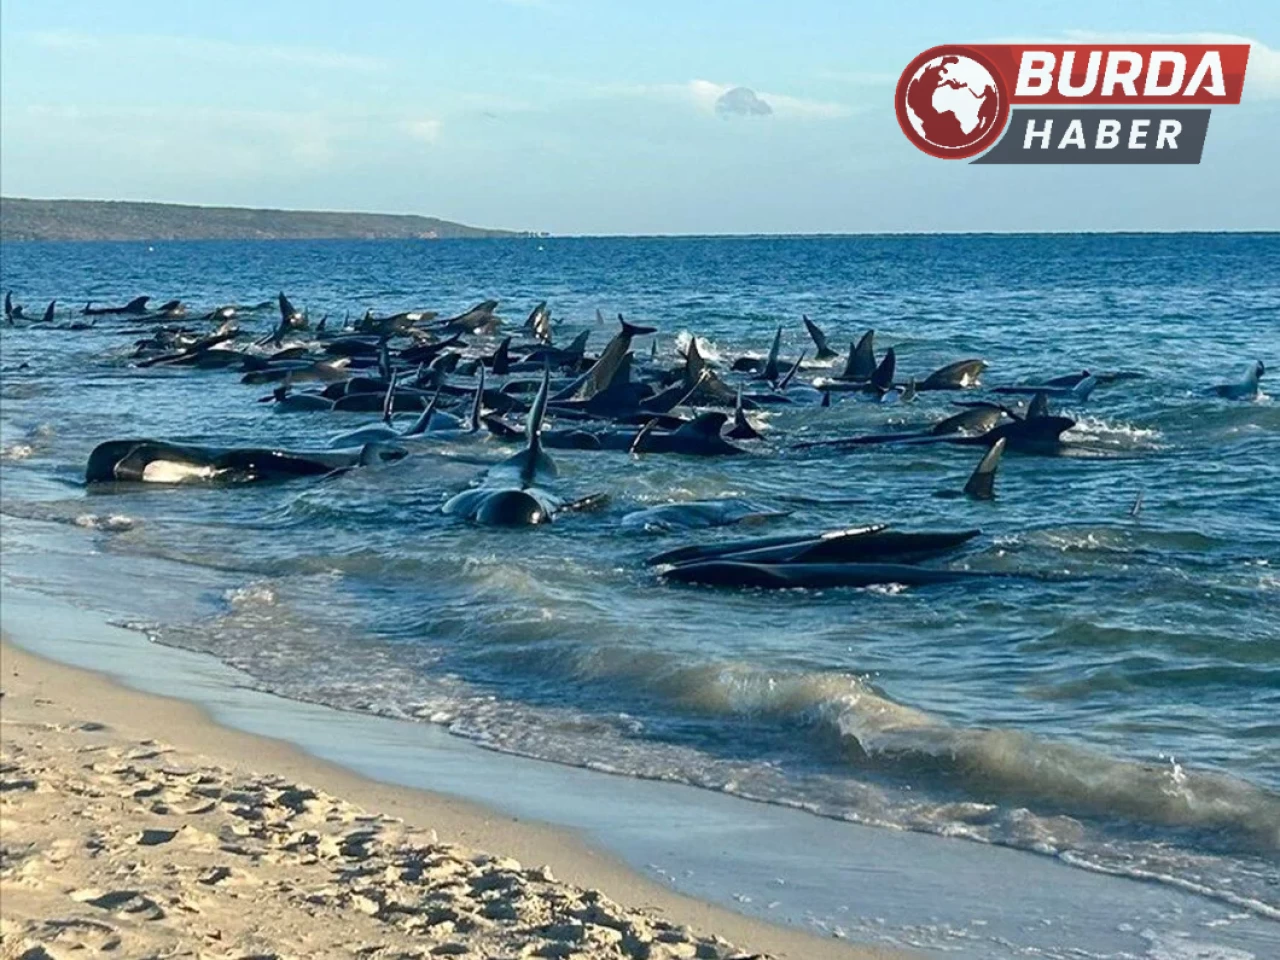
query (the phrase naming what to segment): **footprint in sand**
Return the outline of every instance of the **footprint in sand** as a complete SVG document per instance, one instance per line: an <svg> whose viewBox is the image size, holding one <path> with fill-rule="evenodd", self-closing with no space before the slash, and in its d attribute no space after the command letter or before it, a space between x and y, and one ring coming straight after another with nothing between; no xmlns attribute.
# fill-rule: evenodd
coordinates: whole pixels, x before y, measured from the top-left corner
<svg viewBox="0 0 1280 960"><path fill-rule="evenodd" d="M70 895L71 899L110 912L135 915L147 920L159 920L165 916L164 910L152 900L136 890L121 890L104 892L96 888L88 888L74 891Z"/></svg>
<svg viewBox="0 0 1280 960"><path fill-rule="evenodd" d="M117 931L108 925L78 919L46 920L43 926L22 942L22 952L16 954L17 960L65 960L70 957L107 955L121 947L121 938Z"/></svg>
<svg viewBox="0 0 1280 960"><path fill-rule="evenodd" d="M156 846L170 842L179 832L175 829L145 829L134 838L133 842L140 846Z"/></svg>

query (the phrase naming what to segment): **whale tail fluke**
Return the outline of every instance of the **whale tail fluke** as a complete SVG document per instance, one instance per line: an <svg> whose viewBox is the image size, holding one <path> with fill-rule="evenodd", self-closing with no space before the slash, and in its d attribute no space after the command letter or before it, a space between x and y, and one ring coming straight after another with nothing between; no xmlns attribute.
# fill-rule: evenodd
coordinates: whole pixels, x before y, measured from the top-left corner
<svg viewBox="0 0 1280 960"><path fill-rule="evenodd" d="M618 319L621 325L621 332L624 336L633 337L647 335L657 332L658 328L631 323L625 320L620 313Z"/></svg>

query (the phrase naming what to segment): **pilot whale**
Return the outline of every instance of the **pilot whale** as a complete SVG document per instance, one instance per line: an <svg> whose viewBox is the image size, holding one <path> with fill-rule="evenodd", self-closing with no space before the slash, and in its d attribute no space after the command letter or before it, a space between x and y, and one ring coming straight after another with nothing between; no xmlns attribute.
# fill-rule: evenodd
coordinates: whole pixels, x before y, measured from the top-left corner
<svg viewBox="0 0 1280 960"><path fill-rule="evenodd" d="M1225 399L1240 400L1256 400L1260 394L1260 380L1267 370L1262 361L1256 361L1249 369L1242 381L1232 384L1215 385L1211 391L1214 395Z"/></svg>
<svg viewBox="0 0 1280 960"><path fill-rule="evenodd" d="M803 534L680 547L650 557L646 563L651 566L679 565L712 560L731 560L756 563L844 563L867 562L912 563L953 552L980 534L976 529L954 531L902 532L894 530L886 523L817 533Z"/></svg>
<svg viewBox="0 0 1280 960"><path fill-rule="evenodd" d="M121 306L105 307L94 307L92 301L88 302L82 310L83 315L130 315L139 316L147 313L147 305L151 297L145 296L139 296Z"/></svg>
<svg viewBox="0 0 1280 960"><path fill-rule="evenodd" d="M547 490L544 485L558 477L558 467L542 447L541 436L549 392L549 375L544 371L542 382L527 419L525 449L490 468L479 486L462 492L449 499L442 508L442 513L489 526L533 526L551 522L557 514L565 511L592 509L608 501L604 495L595 495L575 501L566 501Z"/></svg>
<svg viewBox="0 0 1280 960"><path fill-rule="evenodd" d="M407 455L405 450L381 444L371 444L346 450L296 451L272 448L221 448L143 439L105 441L92 451L86 468L85 483L136 482L171 484L199 482L242 483L328 475L358 467L397 460Z"/></svg>

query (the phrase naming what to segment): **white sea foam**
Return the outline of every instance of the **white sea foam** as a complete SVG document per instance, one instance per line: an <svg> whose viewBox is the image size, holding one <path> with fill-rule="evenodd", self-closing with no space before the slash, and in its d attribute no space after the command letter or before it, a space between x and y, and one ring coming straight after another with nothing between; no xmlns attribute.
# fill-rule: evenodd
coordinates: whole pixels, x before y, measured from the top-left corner
<svg viewBox="0 0 1280 960"><path fill-rule="evenodd" d="M1123 422L1117 423L1092 415L1086 415L1079 418L1076 424L1066 436L1069 442L1086 442L1126 449L1158 449L1163 436L1160 430L1150 427L1143 427Z"/></svg>
<svg viewBox="0 0 1280 960"><path fill-rule="evenodd" d="M133 529L136 525L137 521L130 517L122 514L113 514L106 516L101 516L94 514L79 514L74 521L75 525L83 528L97 530L105 532L121 532Z"/></svg>
<svg viewBox="0 0 1280 960"><path fill-rule="evenodd" d="M722 350L717 343L702 335L697 336L699 354L706 360L717 363L723 360ZM676 334L676 345L681 354L687 353L689 345L695 335L687 330L683 330Z"/></svg>
<svg viewBox="0 0 1280 960"><path fill-rule="evenodd" d="M29 458L35 454L35 448L31 444L19 442L0 448L0 459L15 461L20 461Z"/></svg>
<svg viewBox="0 0 1280 960"><path fill-rule="evenodd" d="M224 595L225 599L232 608L239 610L244 610L257 607L265 607L274 606L278 600L275 590L265 582L254 582L241 587L227 590Z"/></svg>

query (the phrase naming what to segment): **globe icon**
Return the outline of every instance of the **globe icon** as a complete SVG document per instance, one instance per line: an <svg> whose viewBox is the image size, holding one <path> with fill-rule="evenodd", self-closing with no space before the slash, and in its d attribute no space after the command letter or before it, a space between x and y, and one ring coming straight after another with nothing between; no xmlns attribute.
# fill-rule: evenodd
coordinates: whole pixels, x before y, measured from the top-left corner
<svg viewBox="0 0 1280 960"><path fill-rule="evenodd" d="M974 59L958 54L944 54L921 64L908 83L905 95L906 115L916 133L927 142L942 150L964 150L973 146L991 131L999 112L1000 94L996 81L988 69Z"/></svg>

